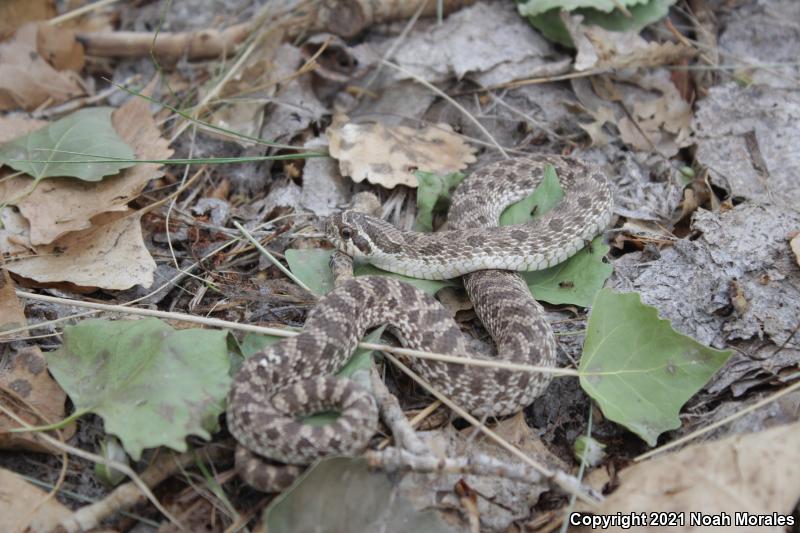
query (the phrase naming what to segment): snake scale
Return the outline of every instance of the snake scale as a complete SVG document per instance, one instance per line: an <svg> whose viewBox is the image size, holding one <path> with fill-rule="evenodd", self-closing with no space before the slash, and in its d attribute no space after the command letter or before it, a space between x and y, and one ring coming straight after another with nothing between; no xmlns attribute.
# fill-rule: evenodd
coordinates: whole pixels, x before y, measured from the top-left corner
<svg viewBox="0 0 800 533"><path fill-rule="evenodd" d="M403 231L382 220L350 210L331 216L326 223L327 238L341 251L386 270L420 278L443 279L464 276L465 287L478 316L494 340L497 359L542 366L554 366L557 346L542 307L534 300L522 278L513 271L543 269L568 259L610 223L613 199L607 179L600 170L570 158L555 156L531 156L494 162L469 175L453 193L446 232L424 233ZM265 491L285 489L306 465L323 455L359 453L375 433L379 416L373 397L355 382L331 376L345 363L367 330L385 323L406 348L480 358L490 357L474 352L450 314L435 299L408 284L387 277L367 276L351 279L322 298L308 316L301 334L270 346L246 361L236 376L228 400L227 425L238 442L236 462L239 475L253 487ZM549 384L549 375L415 359L414 370L456 403L478 416L511 414L530 404ZM507 206L528 196L541 183L547 165L554 165L564 196L557 206L531 223L498 227L499 216ZM319 411L340 411L337 420L321 427L303 424L301 418Z"/></svg>

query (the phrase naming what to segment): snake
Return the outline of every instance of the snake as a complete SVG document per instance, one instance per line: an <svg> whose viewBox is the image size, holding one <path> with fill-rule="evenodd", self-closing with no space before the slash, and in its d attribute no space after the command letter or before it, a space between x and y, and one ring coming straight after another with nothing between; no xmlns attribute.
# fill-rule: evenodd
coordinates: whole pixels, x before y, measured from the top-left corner
<svg viewBox="0 0 800 533"><path fill-rule="evenodd" d="M518 271L541 270L563 262L585 246L611 223L613 204L609 180L599 168L570 157L546 155L531 155L492 162L467 176L453 192L445 230L431 233L402 230L379 218L348 209L332 215L325 221L326 238L340 251L388 271L423 279L448 279L460 276L481 322L494 341L494 354L478 353L450 314L435 298L399 279L378 275L351 278L321 298L308 314L300 334L273 344L245 361L236 375L228 397L227 426L238 443L235 456L237 474L248 484L261 491L279 491L289 486L307 465L326 455L354 455L366 448L378 427L378 408L369 390L352 380L333 376L344 365L366 332L384 323L405 348L422 351L554 368L558 347L542 306L536 301ZM428 384L477 417L510 415L531 404L549 384L550 374L414 358L413 368ZM499 227L499 216L508 206L529 196L540 185L550 164L554 168L564 197L555 207L527 223ZM325 410L339 413L335 420L324 425L303 423L306 417Z"/></svg>

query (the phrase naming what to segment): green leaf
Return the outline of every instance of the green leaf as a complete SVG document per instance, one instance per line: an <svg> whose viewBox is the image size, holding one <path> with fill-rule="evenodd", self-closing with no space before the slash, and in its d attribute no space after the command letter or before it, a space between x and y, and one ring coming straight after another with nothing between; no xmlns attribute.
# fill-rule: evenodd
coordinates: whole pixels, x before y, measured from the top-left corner
<svg viewBox="0 0 800 533"><path fill-rule="evenodd" d="M239 346L242 356L246 359L248 359L265 348L283 339L283 337L252 333L247 333Z"/></svg>
<svg viewBox="0 0 800 533"><path fill-rule="evenodd" d="M77 325L65 327L63 347L46 355L49 370L71 398L77 412L93 412L103 417L106 431L117 436L133 459L138 460L143 449L164 445L179 451L186 451L186 436L195 434L207 440L217 424L231 381L225 331L198 329L175 330L159 320L149 318L141 320L86 320Z"/></svg>
<svg viewBox="0 0 800 533"><path fill-rule="evenodd" d="M565 46L574 47L572 40L559 16L562 9L584 16L583 23L597 25L611 31L631 31L638 32L644 27L665 17L670 7L676 0L526 0L518 3L519 14L528 17L529 22L547 38ZM620 5L626 8L629 15L616 8Z"/></svg>
<svg viewBox="0 0 800 533"><path fill-rule="evenodd" d="M525 280L535 298L555 305L568 304L588 307L592 302L596 293L604 284L613 271L613 267L603 260L609 248L603 241L602 235L592 241L591 245L581 250L568 260L545 270L520 273ZM552 165L547 165L542 181L533 193L526 198L508 207L501 216L500 225L508 225L526 223L539 217L557 205L564 197L555 169Z"/></svg>
<svg viewBox="0 0 800 533"><path fill-rule="evenodd" d="M50 177L73 177L88 181L99 181L105 176L116 174L123 169L133 166L135 162L101 161L106 158L130 160L135 157L134 152L114 130L111 120L111 115L114 109L109 107L84 108L25 136L0 145L0 162L22 172L29 174L37 180ZM83 161L96 158L100 162L96 163L58 162L56 161ZM86 154L96 157L88 158Z"/></svg>
<svg viewBox="0 0 800 533"><path fill-rule="evenodd" d="M562 200L564 195L560 185L556 171L553 165L547 165L541 182L534 192L525 199L519 201L505 209L500 218L500 226L526 223L539 217L554 207Z"/></svg>
<svg viewBox="0 0 800 533"><path fill-rule="evenodd" d="M292 273L307 285L315 294L323 295L333 289L333 279L329 266L330 257L334 252L333 250L311 249L288 249L285 253L286 260ZM432 280L422 280L384 271L368 264L354 266L354 276L378 275L392 277L408 283L422 290L428 294L433 295L443 287L450 284L446 281Z"/></svg>
<svg viewBox="0 0 800 533"><path fill-rule="evenodd" d="M579 369L581 388L598 403L606 418L625 426L653 447L662 432L680 427L679 411L685 402L703 387L730 357L732 351L721 351L706 347L689 337L675 331L668 320L659 318L656 308L643 304L638 293L616 293L608 289L599 290L592 308Z"/></svg>
<svg viewBox="0 0 800 533"><path fill-rule="evenodd" d="M418 179L417 198L418 213L415 226L415 231L424 231L429 232L433 230L433 213L436 208L446 203L450 197L450 191L464 178L464 174L456 172L441 176L433 173L421 171L417 171L414 176Z"/></svg>
<svg viewBox="0 0 800 533"><path fill-rule="evenodd" d="M545 301L554 305L567 304L589 307L597 294L613 271L613 266L603 260L610 248L603 241L603 236L597 236L590 245L581 250L568 260L547 269L539 271L521 273L536 300Z"/></svg>
<svg viewBox="0 0 800 533"><path fill-rule="evenodd" d="M422 532L429 533L455 533L456 529L445 523L433 509L417 510L406 497L397 493L396 480L385 473L370 471L365 460L340 457L326 458L311 467L288 489L271 501L264 513L265 528L271 533L285 533L301 531L380 531L386 533Z"/></svg>

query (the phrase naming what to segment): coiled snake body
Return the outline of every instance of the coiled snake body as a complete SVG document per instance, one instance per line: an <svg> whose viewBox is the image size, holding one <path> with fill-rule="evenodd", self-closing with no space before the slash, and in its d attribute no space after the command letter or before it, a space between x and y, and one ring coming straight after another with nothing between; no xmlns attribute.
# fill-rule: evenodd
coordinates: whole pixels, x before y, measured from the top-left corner
<svg viewBox="0 0 800 533"><path fill-rule="evenodd" d="M498 359L541 366L555 365L556 347L553 333L539 304L532 297L524 281L513 270L537 270L560 263L578 251L610 223L613 201L607 179L599 170L572 159L552 156L534 156L500 161L483 167L464 180L454 193L448 216L449 230L435 233L407 232L365 214L345 210L327 221L327 236L340 250L384 269L420 278L445 279L463 275L465 287L477 314L494 341ZM354 278L326 295L309 314L301 334L272 345L246 361L236 377L229 398L227 417L229 429L238 441L237 469L245 481L260 490L279 490L287 486L305 466L322 455L355 453L364 448L377 427L377 409L370 393L352 381L331 377L344 364L368 329L387 323L406 348L480 358L488 356L474 353L452 317L436 300L411 286L387 277ZM530 404L549 384L549 375L415 359L413 368L428 382L465 409L479 416L512 414ZM528 196L540 183L547 165L554 165L565 197L555 208L531 223L497 228L498 217L507 206ZM328 409L342 413L333 423L321 427L302 424L302 417ZM267 465L261 458L282 462L285 466Z"/></svg>

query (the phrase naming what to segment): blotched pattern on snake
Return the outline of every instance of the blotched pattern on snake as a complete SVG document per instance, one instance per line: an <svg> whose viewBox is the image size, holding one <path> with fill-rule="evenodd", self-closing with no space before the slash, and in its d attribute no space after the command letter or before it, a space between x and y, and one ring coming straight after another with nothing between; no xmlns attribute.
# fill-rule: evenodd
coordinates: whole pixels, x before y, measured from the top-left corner
<svg viewBox="0 0 800 533"><path fill-rule="evenodd" d="M500 161L485 166L465 179L454 192L448 216L448 230L431 233L405 232L378 218L347 210L327 220L327 236L338 249L384 269L420 278L443 279L464 276L465 287L478 316L494 340L497 359L540 366L554 366L557 346L541 305L537 303L516 271L544 269L568 259L610 223L613 202L608 182L602 171L573 159L553 156L533 156ZM386 323L406 348L480 358L492 357L474 352L450 315L435 299L409 285L388 277L355 277L326 295L310 313L301 334L272 345L246 361L237 375L229 397L227 425L239 443L236 468L247 483L261 490L279 490L287 486L306 465L324 454L355 454L365 447L377 427L377 410L372 396L355 382L331 376L345 363L367 330ZM415 359L413 368L428 382L463 407L477 416L511 414L530 404L549 384L549 375ZM548 164L554 166L565 197L556 207L528 224L498 227L499 216L507 206L528 196L540 183ZM328 409L342 413L334 422L324 426L303 425L302 417ZM266 463L263 459L279 462L282 466Z"/></svg>

